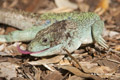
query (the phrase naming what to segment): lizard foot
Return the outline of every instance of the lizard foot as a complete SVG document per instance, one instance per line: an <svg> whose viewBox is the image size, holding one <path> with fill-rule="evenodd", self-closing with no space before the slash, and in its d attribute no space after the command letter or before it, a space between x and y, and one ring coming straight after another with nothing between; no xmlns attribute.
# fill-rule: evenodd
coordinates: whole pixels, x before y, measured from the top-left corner
<svg viewBox="0 0 120 80"><path fill-rule="evenodd" d="M102 37L101 35L98 42L98 44L99 44L106 49L110 48L109 47L106 43L106 42Z"/></svg>

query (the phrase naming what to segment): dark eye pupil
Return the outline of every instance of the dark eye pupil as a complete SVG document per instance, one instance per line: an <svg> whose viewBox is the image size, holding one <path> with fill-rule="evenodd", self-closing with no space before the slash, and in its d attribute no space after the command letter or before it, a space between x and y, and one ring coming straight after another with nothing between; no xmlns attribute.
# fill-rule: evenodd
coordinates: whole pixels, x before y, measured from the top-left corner
<svg viewBox="0 0 120 80"><path fill-rule="evenodd" d="M47 42L47 39L43 39L43 42Z"/></svg>

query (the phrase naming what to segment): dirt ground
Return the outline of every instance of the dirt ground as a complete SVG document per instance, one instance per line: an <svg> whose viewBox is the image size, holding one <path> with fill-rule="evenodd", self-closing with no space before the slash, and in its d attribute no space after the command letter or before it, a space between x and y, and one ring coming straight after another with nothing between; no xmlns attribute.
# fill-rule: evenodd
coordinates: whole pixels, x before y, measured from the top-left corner
<svg viewBox="0 0 120 80"><path fill-rule="evenodd" d="M106 50L100 47L99 45L95 44L91 44L83 46L82 46L77 50L75 50L72 54L73 58L69 53L69 50L67 55L59 55L47 57L38 58L30 56L31 55L23 55L17 50L16 45L20 43L23 48L26 48L29 42L24 42L4 43L0 43L0 80L90 80L94 79L99 80L120 80L120 0L106 0L104 1L110 1L108 6L107 2L105 3L103 7L99 7L102 6L100 3L102 0L70 0L70 2L67 0L0 0L0 7L4 8L11 9L23 10L29 12L34 12L39 14L43 14L47 12L52 12L56 13L65 12L71 12L75 11L82 12L95 12L100 15L101 19L105 22L105 27L106 29L104 31L103 36L109 46L113 50ZM0 24L0 34L6 34L12 31L17 30L11 26L3 24Z"/></svg>

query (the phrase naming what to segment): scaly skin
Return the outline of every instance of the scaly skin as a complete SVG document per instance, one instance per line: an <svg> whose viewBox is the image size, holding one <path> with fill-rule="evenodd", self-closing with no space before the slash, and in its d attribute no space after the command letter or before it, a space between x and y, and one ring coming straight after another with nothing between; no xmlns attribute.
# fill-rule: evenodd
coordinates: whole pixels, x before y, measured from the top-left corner
<svg viewBox="0 0 120 80"><path fill-rule="evenodd" d="M1 35L0 38L0 42L6 42L23 41L27 41L32 40L28 46L28 51L35 53L37 54L31 54L29 55L37 57L48 56L58 54L64 54L67 52L63 51L63 48L67 49L70 52L72 52L80 47L81 44L86 44L96 42L105 48L109 48L108 47L105 42L101 35L103 30L104 24L104 22L100 20L99 16L97 14L89 12L85 13L79 13L75 12L69 13L48 13L40 15L36 14L29 14L24 12L20 13L22 12L7 11L6 13L8 16L8 14L12 16L10 17L5 16L5 14L1 14L5 12L5 10L1 10L0 13L0 17L4 15L3 20L0 21L2 23L8 24L19 28L19 27L23 27L25 23L25 26L29 26L30 24L30 28L26 29L22 31L14 31L7 35ZM16 23L18 23L21 25L16 25ZM11 15L11 13L14 14L14 15ZM18 16L14 16L15 14L16 15ZM11 20L10 22L8 21ZM21 17L22 15L22 19ZM12 18L14 17L14 19ZM30 18L30 22L29 20ZM15 24L14 22L15 20ZM32 22L34 23L31 23Z"/></svg>

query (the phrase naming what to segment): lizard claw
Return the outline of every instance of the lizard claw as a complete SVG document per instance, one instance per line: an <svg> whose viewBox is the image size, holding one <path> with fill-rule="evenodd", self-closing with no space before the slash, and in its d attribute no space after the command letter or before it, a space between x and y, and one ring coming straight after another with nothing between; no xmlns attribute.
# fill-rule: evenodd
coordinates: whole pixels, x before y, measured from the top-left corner
<svg viewBox="0 0 120 80"><path fill-rule="evenodd" d="M101 37L100 38L100 39L98 43L103 47L106 49L110 48L107 46L109 45L107 45L105 40Z"/></svg>

